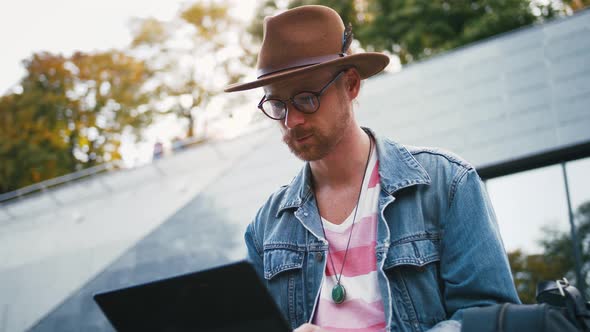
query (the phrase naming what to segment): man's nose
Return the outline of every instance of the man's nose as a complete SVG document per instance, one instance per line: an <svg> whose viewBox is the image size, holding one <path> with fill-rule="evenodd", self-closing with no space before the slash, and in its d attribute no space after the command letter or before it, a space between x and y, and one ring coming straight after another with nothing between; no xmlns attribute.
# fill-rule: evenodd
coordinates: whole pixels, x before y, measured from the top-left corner
<svg viewBox="0 0 590 332"><path fill-rule="evenodd" d="M284 120L284 124L286 128L291 129L305 122L305 114L296 109L291 103L287 103L286 110L286 115Z"/></svg>

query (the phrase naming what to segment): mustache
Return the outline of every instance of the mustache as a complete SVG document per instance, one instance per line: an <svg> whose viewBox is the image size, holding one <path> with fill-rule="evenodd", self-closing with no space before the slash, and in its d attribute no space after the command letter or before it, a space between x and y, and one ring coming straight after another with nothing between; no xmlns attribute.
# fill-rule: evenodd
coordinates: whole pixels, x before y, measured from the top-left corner
<svg viewBox="0 0 590 332"><path fill-rule="evenodd" d="M312 134L315 132L312 128L308 128L296 127L295 128L287 130L284 134L284 140L287 141L297 140L303 138Z"/></svg>

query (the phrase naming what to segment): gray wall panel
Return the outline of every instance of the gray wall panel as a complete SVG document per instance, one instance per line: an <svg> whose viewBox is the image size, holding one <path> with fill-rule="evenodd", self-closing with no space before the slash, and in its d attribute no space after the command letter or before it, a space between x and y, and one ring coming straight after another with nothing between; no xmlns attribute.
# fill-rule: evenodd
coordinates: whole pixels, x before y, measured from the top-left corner
<svg viewBox="0 0 590 332"><path fill-rule="evenodd" d="M357 114L361 124L374 128L382 134L406 144L436 146L454 151L479 167L501 164L533 155L567 148L575 144L590 142L590 132L586 121L590 115L590 11L584 11L572 17L521 30L451 52L427 61L410 66L395 74L386 74L366 83L361 93Z"/></svg>

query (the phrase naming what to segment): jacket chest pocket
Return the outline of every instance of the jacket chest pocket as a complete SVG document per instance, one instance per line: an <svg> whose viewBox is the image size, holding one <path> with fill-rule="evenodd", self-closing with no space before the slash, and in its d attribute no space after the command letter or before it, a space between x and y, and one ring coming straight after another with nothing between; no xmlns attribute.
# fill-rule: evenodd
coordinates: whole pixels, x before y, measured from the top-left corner
<svg viewBox="0 0 590 332"><path fill-rule="evenodd" d="M276 245L265 245L263 256L264 277L267 283L268 288L273 297L288 320L291 324L295 328L299 321L296 308L300 307L302 300L302 270L305 253L304 249L286 245Z"/></svg>
<svg viewBox="0 0 590 332"><path fill-rule="evenodd" d="M410 239L397 241L389 247L386 259L384 263L384 271L389 280L393 298L392 303L396 308L400 319L417 331L428 329L440 321L446 319L446 314L444 302L444 290L439 267L440 259L438 239L436 235L429 234L422 236L416 236Z"/></svg>

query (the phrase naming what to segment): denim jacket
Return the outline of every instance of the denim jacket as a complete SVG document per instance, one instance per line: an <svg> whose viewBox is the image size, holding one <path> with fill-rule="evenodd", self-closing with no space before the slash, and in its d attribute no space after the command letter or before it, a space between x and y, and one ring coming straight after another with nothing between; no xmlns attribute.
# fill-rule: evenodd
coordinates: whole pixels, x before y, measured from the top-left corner
<svg viewBox="0 0 590 332"><path fill-rule="evenodd" d="M492 207L482 182L472 165L449 153L434 149L406 147L378 136L366 129L375 138L378 156L381 191L379 196L376 253L379 287L381 291L388 331L460 331L461 309L503 302L519 303L509 266ZM311 174L308 162L290 184L277 190L259 210L252 223L247 227L245 238L250 259L286 318L294 328L312 320L325 270L328 244L323 235L313 192L310 186Z"/></svg>

